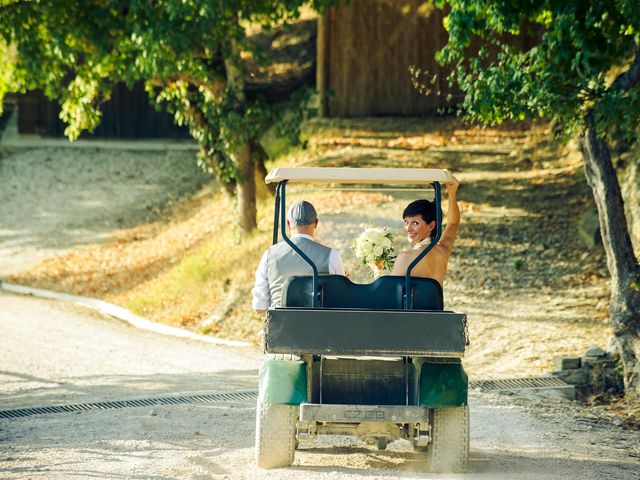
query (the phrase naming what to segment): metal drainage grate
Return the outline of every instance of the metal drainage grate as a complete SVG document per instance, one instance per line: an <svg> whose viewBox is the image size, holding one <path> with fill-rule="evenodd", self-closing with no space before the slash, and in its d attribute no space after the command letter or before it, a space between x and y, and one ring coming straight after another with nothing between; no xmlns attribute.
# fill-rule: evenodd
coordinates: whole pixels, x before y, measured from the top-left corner
<svg viewBox="0 0 640 480"><path fill-rule="evenodd" d="M493 380L478 380L470 382L470 386L474 388L479 388L486 391L505 390L516 390L530 388L561 387L570 386L558 377L527 377L525 378L520 378Z"/></svg>
<svg viewBox="0 0 640 480"><path fill-rule="evenodd" d="M207 404L225 402L242 402L253 401L257 399L257 392L253 391L246 391L244 392L236 392L209 394L180 396L103 402L86 403L56 406L14 409L15 410L0 410L0 418L17 418L40 414L63 413L96 410L106 410L137 407L146 407L164 405L199 404Z"/></svg>
<svg viewBox="0 0 640 480"><path fill-rule="evenodd" d="M533 391L531 392L553 391L557 392L571 399L575 399L575 386L568 384L558 377L549 376L551 377L532 377L494 380L478 380L469 382L472 388L478 388L484 391L491 391L495 392L506 391Z"/></svg>

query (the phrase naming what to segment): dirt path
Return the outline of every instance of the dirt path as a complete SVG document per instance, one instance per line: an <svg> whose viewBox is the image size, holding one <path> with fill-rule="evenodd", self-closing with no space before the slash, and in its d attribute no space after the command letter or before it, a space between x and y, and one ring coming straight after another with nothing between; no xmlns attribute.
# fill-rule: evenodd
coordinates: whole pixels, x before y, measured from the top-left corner
<svg viewBox="0 0 640 480"><path fill-rule="evenodd" d="M156 217L178 198L197 189L208 178L196 164L194 152L189 150L147 151L61 147L0 149L0 259L0 277L23 270L52 255L59 254L71 248L104 240L112 232Z"/></svg>
<svg viewBox="0 0 640 480"><path fill-rule="evenodd" d="M386 141L377 148L366 147L354 128L340 139L354 143L346 147L337 146L314 161L314 165L337 166L397 166L435 168L448 167L463 182L460 189L461 225L449 266L444 288L446 308L468 313L471 344L465 355L465 367L473 378L499 378L541 375L553 370L553 357L557 355L580 355L593 345L606 348L611 334L608 316L608 273L603 249L583 246L578 237L577 223L581 215L591 204L591 194L583 178L581 160L574 155L562 155L557 147L535 138L515 135L500 137L487 133L482 137L427 149L389 148ZM406 249L399 216L405 205L421 193L411 192L406 194L393 194L375 201L350 205L336 196L318 195L317 202L322 209L318 234L330 244L341 248L348 269L356 280L366 281L366 277L355 263L350 242L369 224L389 226L397 236L397 245ZM384 139L383 132L376 131L375 139ZM412 138L399 137L409 144Z"/></svg>
<svg viewBox="0 0 640 480"><path fill-rule="evenodd" d="M336 146L321 157L318 164L337 165L366 161L372 166L447 167L457 172L464 183L460 193L464 225L452 259L445 292L447 307L468 313L472 343L464 363L473 379L540 374L550 370L553 354L576 354L592 344L606 346L606 272L601 252L578 246L574 220L588 205L589 193L579 176L579 164L538 146L532 150L524 138L413 149L375 145L383 135L376 132L373 145ZM255 406L245 403L122 409L0 419L0 477L5 478L273 478L440 478L423 474L426 463L403 442L397 442L381 453L352 439L332 437L313 444L302 442L293 468L264 473L252 465ZM79 309L0 293L0 327L4 333L0 358L0 409L256 388L256 373L262 359L257 351L222 348L145 333ZM191 158L181 158L184 153L160 154L92 152L50 148L3 152L0 162L0 277L32 264L46 256L104 238L110 232L154 215L182 193L192 191L203 182ZM639 433L618 428L600 418L583 416L563 401L497 397L471 392L472 428L470 478L562 479L636 478L640 468ZM354 207L359 219L349 209L324 200L324 231L337 233L336 243L345 253L364 222L393 222L400 200Z"/></svg>
<svg viewBox="0 0 640 480"><path fill-rule="evenodd" d="M230 403L149 407L39 415L0 421L0 477L8 479L30 478L63 479L73 478L234 479L356 479L397 478L576 479L635 479L640 468L639 434L568 414L562 401L550 400L540 403L473 392L471 398L472 435L469 474L454 476L426 475L426 462L403 441L394 442L384 453L348 437L326 437L314 442L301 442L293 468L263 472L253 465L253 444L255 408L251 403ZM256 350L221 348L132 329L126 325L68 305L0 293L0 327L4 333L4 351L0 358L0 403L1 409L152 397L180 393L237 391L256 388L256 373L262 358Z"/></svg>
<svg viewBox="0 0 640 480"><path fill-rule="evenodd" d="M591 346L607 347L611 332L608 317L608 275L603 249L583 247L577 237L576 221L590 205L591 195L583 178L580 160L545 142L543 135L528 137L521 132L457 130L452 121L385 119L346 122L333 133L321 133L310 140L309 156L297 160L319 166L353 166L447 167L463 180L459 196L462 209L462 224L445 284L446 308L468 313L472 343L464 363L472 378L500 378L539 375L552 371L554 355L581 355ZM0 159L0 174L9 181L0 183L0 198L5 208L0 210L0 275L63 249L101 239L122 225L132 224L166 204L168 195L161 191L184 192L197 187L197 181L187 181L196 164L175 154L135 154L76 151L57 148L17 152ZM162 255L150 255L146 263L135 263L132 258L140 253L137 233L122 243L112 241L112 247L94 247L19 275L12 281L91 296L111 295L114 302L127 305L127 293L148 279L139 270L150 271L151 277L171 265L174 245L161 236L144 244L148 252L163 251ZM322 213L319 234L328 244L339 247L355 280L367 278L357 273L350 243L368 222L392 227L401 246L406 244L398 216L410 198L350 204L351 197L322 192L312 198ZM255 337L240 339L259 342L260 318L248 316L248 299L227 319L216 324L216 335L237 339L239 331ZM192 241L194 226L187 221L173 225L180 246L211 239L206 220L216 213L203 207L191 218L200 218L197 231L200 236ZM167 303L167 312L160 310L149 315L179 324L199 321L203 311L213 312L217 305L206 305L181 317L171 310L178 297ZM100 208L89 206L78 198L80 194L97 200ZM142 277L138 284L126 279Z"/></svg>
<svg viewBox="0 0 640 480"><path fill-rule="evenodd" d="M177 341L173 338L137 329L81 307L1 293L0 298L0 323L3 334L3 353L0 359L0 404L3 409L39 405L99 401L122 397L136 397L219 389L255 389L256 368L262 356L254 349L210 348L208 344L195 341Z"/></svg>

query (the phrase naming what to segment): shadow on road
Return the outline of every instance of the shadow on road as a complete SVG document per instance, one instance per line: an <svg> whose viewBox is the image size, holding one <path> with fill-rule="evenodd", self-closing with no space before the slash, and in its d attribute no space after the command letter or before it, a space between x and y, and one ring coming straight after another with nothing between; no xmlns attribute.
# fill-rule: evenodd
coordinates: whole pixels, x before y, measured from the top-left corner
<svg viewBox="0 0 640 480"><path fill-rule="evenodd" d="M198 392L257 391L257 370L224 370L212 373L130 375L104 375L69 378L58 381L7 371L0 371L0 376L5 384L5 388L12 388L10 392L0 394L0 404L2 409L60 405L154 397L168 395L192 394Z"/></svg>

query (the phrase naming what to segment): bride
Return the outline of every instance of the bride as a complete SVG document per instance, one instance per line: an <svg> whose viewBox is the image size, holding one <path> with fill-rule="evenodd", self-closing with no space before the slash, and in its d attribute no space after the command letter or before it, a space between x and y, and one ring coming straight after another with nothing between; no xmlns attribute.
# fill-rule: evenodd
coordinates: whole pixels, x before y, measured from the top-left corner
<svg viewBox="0 0 640 480"><path fill-rule="evenodd" d="M411 250L400 252L397 257L391 275L405 275L410 264L430 242L436 231L436 215L435 202L422 199L410 203L403 212L404 227L408 240L414 245ZM446 226L439 241L413 269L411 275L416 277L433 278L443 285L448 261L453 249L453 244L457 235L460 219L460 213L456 198L459 182L447 183L448 205Z"/></svg>

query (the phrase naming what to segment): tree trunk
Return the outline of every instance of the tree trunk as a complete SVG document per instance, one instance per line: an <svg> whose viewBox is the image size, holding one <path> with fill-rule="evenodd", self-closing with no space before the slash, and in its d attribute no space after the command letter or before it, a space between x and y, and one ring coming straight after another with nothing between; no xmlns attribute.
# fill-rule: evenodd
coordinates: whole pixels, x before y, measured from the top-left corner
<svg viewBox="0 0 640 480"><path fill-rule="evenodd" d="M618 180L611 159L608 143L597 133L593 114L588 114L586 122L586 127L580 138L580 144L585 166L585 174L592 191L598 209L601 233L611 277L611 295L609 308L613 333L623 363L625 388L627 397L636 400L640 399L640 268L634 253L624 212L623 200Z"/></svg>
<svg viewBox="0 0 640 480"><path fill-rule="evenodd" d="M256 210L256 190L254 168L249 145L243 145L235 150L234 155L238 173L237 196L237 211L239 220L238 225L243 232L250 232L257 227Z"/></svg>
<svg viewBox="0 0 640 480"><path fill-rule="evenodd" d="M329 68L328 64L329 56L328 51L330 39L328 33L329 23L328 18L329 12L328 10L323 15L318 16L317 41L316 68L316 88L318 92L318 115L323 118L328 116L329 111L328 106L328 72Z"/></svg>
<svg viewBox="0 0 640 480"><path fill-rule="evenodd" d="M236 146L231 153L231 157L237 167L237 210L239 221L239 226L243 232L249 233L257 227L256 212L256 191L253 159L251 153L250 139L247 138L244 143ZM228 85L234 96L234 110L240 114L244 114L246 101L244 76L241 68L242 62L240 56L241 50L238 41L231 36L228 41L229 52L225 56L224 62Z"/></svg>
<svg viewBox="0 0 640 480"><path fill-rule="evenodd" d="M268 155L260 143L259 140L254 138L250 141L252 155L255 166L255 172L256 182L258 179L263 182L268 173L265 163L268 159ZM274 195L275 195L275 183L270 183L266 185L267 191Z"/></svg>
<svg viewBox="0 0 640 480"><path fill-rule="evenodd" d="M208 167L213 169L214 174L216 171L215 165L219 166L226 163L222 153L218 151L214 151L207 145L200 144L199 147L201 156ZM218 179L222 187L230 197L234 197L236 193L236 189L237 183L235 179L229 180L218 175Z"/></svg>

